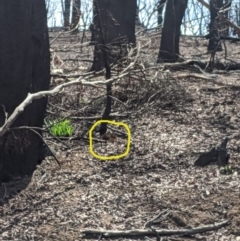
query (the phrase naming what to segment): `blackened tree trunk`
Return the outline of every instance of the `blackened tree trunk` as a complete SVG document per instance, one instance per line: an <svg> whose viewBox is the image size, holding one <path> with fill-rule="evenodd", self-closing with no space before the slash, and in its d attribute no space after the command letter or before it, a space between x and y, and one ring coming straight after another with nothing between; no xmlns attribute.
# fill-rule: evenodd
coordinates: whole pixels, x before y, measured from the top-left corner
<svg viewBox="0 0 240 241"><path fill-rule="evenodd" d="M49 89L50 73L50 63L49 44L45 3L45 0L1 0L0 3L0 67L0 125L2 126L6 117L6 111L10 115L19 104L25 99L29 92L31 93ZM14 176L21 176L31 174L35 168L38 161L40 152L42 149L42 140L34 133L30 130L23 129L19 130L10 129L7 133L0 138L0 180L7 180ZM47 98L38 100L34 100L16 120L12 127L26 126L33 127L42 127L46 108Z"/></svg>
<svg viewBox="0 0 240 241"><path fill-rule="evenodd" d="M93 25L91 26L91 30L94 37L91 39L95 41L94 58L93 64L91 70L99 71L105 67L105 58L110 65L115 61L119 59L125 54L123 45L126 45L126 43L131 43L135 44L135 30L136 8L136 0L98 0L94 0L93 21ZM98 11L96 10L98 7Z"/></svg>
<svg viewBox="0 0 240 241"><path fill-rule="evenodd" d="M71 0L65 0L64 16L64 27L66 28L70 26L70 10Z"/></svg>
<svg viewBox="0 0 240 241"><path fill-rule="evenodd" d="M220 41L220 36L221 38L219 31L220 27L219 22L218 12L223 6L223 0L210 0L210 17L209 32L209 36L208 51L210 52L221 51L222 49Z"/></svg>
<svg viewBox="0 0 240 241"><path fill-rule="evenodd" d="M81 4L81 0L73 0L72 5L72 13L71 28L75 28L79 22L80 18L80 12ZM78 30L74 31L77 32L78 32Z"/></svg>
<svg viewBox="0 0 240 241"><path fill-rule="evenodd" d="M163 21L163 16L162 18L164 6L166 2L166 0L159 0L159 2L157 7L158 19L157 17L158 21L158 24L159 26L162 25Z"/></svg>
<svg viewBox="0 0 240 241"><path fill-rule="evenodd" d="M158 62L164 61L165 62L175 62L179 57L179 48L180 30L183 17L187 6L188 0L168 0L167 2L165 14L163 27L161 41L160 49L158 57Z"/></svg>

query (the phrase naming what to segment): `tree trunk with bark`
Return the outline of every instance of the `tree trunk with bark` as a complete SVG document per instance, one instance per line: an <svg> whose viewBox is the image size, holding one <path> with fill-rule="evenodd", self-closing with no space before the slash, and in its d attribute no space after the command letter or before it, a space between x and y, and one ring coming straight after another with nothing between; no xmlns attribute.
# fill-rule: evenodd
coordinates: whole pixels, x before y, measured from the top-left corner
<svg viewBox="0 0 240 241"><path fill-rule="evenodd" d="M223 20L222 22L220 17L220 36L223 37L228 37L230 32L230 28L228 24L226 24ZM225 19L229 19L229 10L231 6L232 0L224 0L223 6L222 9L224 11L223 13L223 17L224 15Z"/></svg>
<svg viewBox="0 0 240 241"><path fill-rule="evenodd" d="M178 60L179 58L179 48L180 30L182 22L183 17L187 6L188 0L168 0L167 2L162 33L160 49L158 57L158 62L174 62Z"/></svg>
<svg viewBox="0 0 240 241"><path fill-rule="evenodd" d="M70 26L70 10L71 0L65 0L64 17L63 15L64 19L64 27L66 28Z"/></svg>
<svg viewBox="0 0 240 241"><path fill-rule="evenodd" d="M7 115L9 116L20 103L25 99L29 92L31 93L49 89L50 73L50 63L49 44L45 3L45 0L0 0L0 40L0 126L4 124ZM24 129L12 129L20 126L37 127L42 127L46 108L47 98L36 100L33 101L16 120L8 132L0 138L0 180L6 181L15 176L22 176L32 174L40 157L39 155L43 145L41 138L30 130Z"/></svg>
<svg viewBox="0 0 240 241"><path fill-rule="evenodd" d="M219 20L218 12L223 6L223 0L210 0L210 20L209 29L209 33L208 38L209 36L208 51L210 52L221 51L222 49L220 38L221 37L219 31L220 27Z"/></svg>
<svg viewBox="0 0 240 241"><path fill-rule="evenodd" d="M135 44L135 30L136 8L136 0L113 0L115 1L107 0L94 0L93 21L93 25L91 26L91 30L94 37L91 39L95 41L94 58L93 64L91 70L99 71L105 67L105 62L104 58L107 58L109 65L120 58L125 55L125 51L123 46L129 43Z"/></svg>

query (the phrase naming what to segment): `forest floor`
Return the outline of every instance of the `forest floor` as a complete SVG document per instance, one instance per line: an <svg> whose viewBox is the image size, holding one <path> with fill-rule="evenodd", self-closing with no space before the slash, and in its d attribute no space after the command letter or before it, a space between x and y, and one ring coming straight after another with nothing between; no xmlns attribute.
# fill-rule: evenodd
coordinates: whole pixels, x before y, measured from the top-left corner
<svg viewBox="0 0 240 241"><path fill-rule="evenodd" d="M133 72L113 85L113 101L112 118L127 124L131 131L131 145L129 154L125 157L112 161L100 161L89 152L88 131L96 120L100 119L105 105L105 87L71 86L61 93L49 99L47 120L66 118L71 120L75 129L74 136L69 138L56 138L45 132L45 140L54 151L61 164L60 169L52 157L47 157L37 168L32 177L20 178L13 182L0 184L0 226L1 240L61 241L84 240L157 240L154 236L144 236L105 238L99 235L88 237L81 232L86 229L113 230L125 231L123 230L144 229L146 223L160 214L153 224L153 228L179 231L229 220L229 224L219 229L202 233L165 236L165 240L240 240L240 170L238 166L240 155L240 83L240 72L224 72L216 74L214 80L199 78L191 76L183 78L175 76L184 73L189 74L193 69L165 70L163 64L156 64L160 42L160 32L140 33L137 40L142 43L137 66L146 65L146 71ZM86 43L89 39L81 33L77 35L62 35L51 45L52 53L52 68L53 76L51 86L74 79L87 72L91 64L93 48ZM225 137L233 134L237 135L228 142L229 162L235 172L230 175L222 175L217 164L204 167L193 166L195 160L203 153L220 144ZM206 53L207 42L204 38L182 36L180 46L181 57L186 60L192 59L206 61L210 58ZM102 142L94 133L94 148L101 153L112 155L121 153L127 139L119 136L109 142ZM228 62L234 61L239 62L240 44L226 42L228 60L224 60L225 51L216 54L216 60ZM111 126L112 131L125 132L123 128ZM58 34L50 32L50 42ZM102 75L94 78L93 80L105 79Z"/></svg>

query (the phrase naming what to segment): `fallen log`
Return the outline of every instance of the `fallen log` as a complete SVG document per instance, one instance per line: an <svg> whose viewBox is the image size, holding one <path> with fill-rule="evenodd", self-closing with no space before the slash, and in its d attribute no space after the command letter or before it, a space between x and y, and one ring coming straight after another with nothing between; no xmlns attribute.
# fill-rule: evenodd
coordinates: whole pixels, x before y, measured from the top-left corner
<svg viewBox="0 0 240 241"><path fill-rule="evenodd" d="M175 230L160 229L152 230L139 229L127 230L119 231L121 230L106 230L90 229L80 230L80 233L86 236L99 236L107 238L114 237L123 237L144 236L156 236L157 233L160 236L181 235L188 235L210 231L216 230L221 228L227 225L229 225L229 220L226 220L221 222L202 226L201 227L189 228L184 229L180 230L179 229Z"/></svg>

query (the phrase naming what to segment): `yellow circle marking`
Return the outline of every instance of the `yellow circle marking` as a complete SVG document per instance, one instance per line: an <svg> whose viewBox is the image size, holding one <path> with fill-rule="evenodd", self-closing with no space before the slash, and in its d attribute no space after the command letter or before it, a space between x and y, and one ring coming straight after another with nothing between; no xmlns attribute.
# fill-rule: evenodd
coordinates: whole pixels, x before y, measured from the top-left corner
<svg viewBox="0 0 240 241"><path fill-rule="evenodd" d="M89 136L90 144L89 143L90 152L94 157L99 159L102 160L110 160L123 158L124 156L128 155L128 154L130 151L131 138L131 134L130 129L128 125L122 122L119 122L107 120L100 120L95 123L94 123L89 132ZM123 126L126 130L128 135L127 142L127 147L125 152L119 155L108 156L104 156L98 155L98 154L94 152L93 147L93 139L92 135L93 131L96 127L98 125L102 123L105 123L114 125L119 126Z"/></svg>

